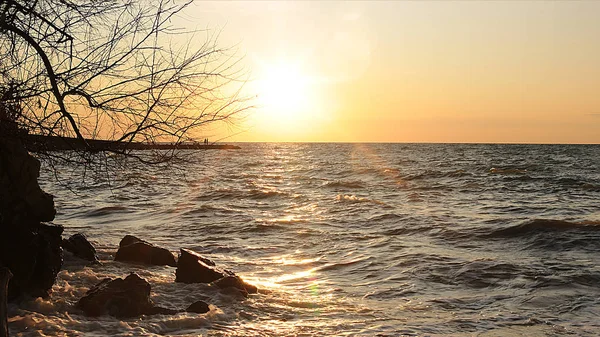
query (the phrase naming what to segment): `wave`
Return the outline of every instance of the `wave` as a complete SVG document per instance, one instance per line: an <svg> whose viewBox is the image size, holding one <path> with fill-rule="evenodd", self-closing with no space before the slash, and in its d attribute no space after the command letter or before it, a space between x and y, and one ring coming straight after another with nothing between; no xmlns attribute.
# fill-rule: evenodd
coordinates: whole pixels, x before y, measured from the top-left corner
<svg viewBox="0 0 600 337"><path fill-rule="evenodd" d="M512 182L528 182L539 181L543 182L548 180L548 178L542 177L533 177L525 173L521 173L523 174L509 174L503 175L502 179L503 181Z"/></svg>
<svg viewBox="0 0 600 337"><path fill-rule="evenodd" d="M287 194L288 193L278 191L276 190L252 190L247 193L246 197L250 198L251 199L259 200L271 198L275 197L286 196Z"/></svg>
<svg viewBox="0 0 600 337"><path fill-rule="evenodd" d="M252 224L248 225L241 229L241 232L258 233L264 233L274 231L280 231L287 230L290 228L288 227L280 224L268 223L254 223L256 224Z"/></svg>
<svg viewBox="0 0 600 337"><path fill-rule="evenodd" d="M242 164L242 167L246 168L250 168L259 167L263 165L264 164L260 161L256 161L252 162L247 162Z"/></svg>
<svg viewBox="0 0 600 337"><path fill-rule="evenodd" d="M108 207L104 207L96 209L86 212L85 216L92 217L97 217L109 215L115 213L127 213L132 211L127 207L123 206L106 206Z"/></svg>
<svg viewBox="0 0 600 337"><path fill-rule="evenodd" d="M181 215L183 217L193 217L206 215L207 216L211 216L217 214L221 215L224 214L228 214L239 213L234 210L223 207L219 207L210 205L201 205L183 212ZM179 209L172 209L171 212L175 212L179 211Z"/></svg>
<svg viewBox="0 0 600 337"><path fill-rule="evenodd" d="M208 201L212 202L220 200L239 199L248 199L259 200L283 196L287 196L288 193L279 191L274 189L256 189L244 190L228 188L224 188L222 189L214 190L208 193L199 195L193 198L196 201Z"/></svg>
<svg viewBox="0 0 600 337"><path fill-rule="evenodd" d="M363 296L363 299L372 298L372 299L389 300L394 300L398 298L404 298L408 296L412 296L418 293L413 285L402 284L402 285L398 287L380 290L375 290L368 293Z"/></svg>
<svg viewBox="0 0 600 337"><path fill-rule="evenodd" d="M496 261L483 259L481 260L476 260L465 264L460 268L449 274L453 280L470 288L484 288L488 287L499 286L517 277L523 273L522 269L516 265L509 263L498 262Z"/></svg>
<svg viewBox="0 0 600 337"><path fill-rule="evenodd" d="M383 173L386 174L400 174L400 169L394 168L385 168L384 170L383 168Z"/></svg>
<svg viewBox="0 0 600 337"><path fill-rule="evenodd" d="M585 183L580 186L582 189L594 192L600 192L600 185L588 183Z"/></svg>
<svg viewBox="0 0 600 337"><path fill-rule="evenodd" d="M421 173L404 176L398 176L400 179L408 181L421 180L434 179L447 178L468 177L473 175L473 174L462 169L450 171L435 171L429 170Z"/></svg>
<svg viewBox="0 0 600 337"><path fill-rule="evenodd" d="M496 230L487 235L490 237L516 237L530 234L550 232L559 232L579 230L594 231L600 231L600 221L588 221L574 222L562 220L544 219L534 219L520 224Z"/></svg>
<svg viewBox="0 0 600 337"><path fill-rule="evenodd" d="M324 184L324 187L333 188L342 188L357 189L361 189L365 187L365 184L361 181L332 181L334 182L329 182Z"/></svg>
<svg viewBox="0 0 600 337"><path fill-rule="evenodd" d="M338 202L357 203L373 203L375 204L387 206L387 204L381 201L364 197L358 197L355 195L345 195L339 194L335 197Z"/></svg>
<svg viewBox="0 0 600 337"><path fill-rule="evenodd" d="M434 230L435 228L429 225L411 225L413 226L401 227L386 230L380 233L382 233L385 237L390 236L409 235L418 234L428 232Z"/></svg>
<svg viewBox="0 0 600 337"><path fill-rule="evenodd" d="M335 270L343 268L357 264L368 260L372 258L368 256L362 256L364 257L359 257L355 259L348 261L332 263L328 263L322 266L315 268L315 270L320 271L326 271Z"/></svg>
<svg viewBox="0 0 600 337"><path fill-rule="evenodd" d="M359 169L355 170L355 173L360 174L368 175L372 174L376 174L380 172L380 170L376 168L370 167L368 168Z"/></svg>
<svg viewBox="0 0 600 337"><path fill-rule="evenodd" d="M285 217L283 218L266 219L262 221L269 224L296 224L305 223L309 222L306 219L290 218Z"/></svg>
<svg viewBox="0 0 600 337"><path fill-rule="evenodd" d="M590 191L595 192L596 192L600 191L600 185L596 184L580 179L564 177L559 179L558 179L557 183L560 185L564 187L572 187L579 188Z"/></svg>
<svg viewBox="0 0 600 337"><path fill-rule="evenodd" d="M490 168L489 172L492 174L499 174L503 175L506 174L512 175L517 174L527 174L528 170L527 169L513 168L498 168L492 167L494 168Z"/></svg>
<svg viewBox="0 0 600 337"><path fill-rule="evenodd" d="M199 195L193 198L196 201L213 201L226 199L230 199L239 197L243 194L238 190L230 188L220 188L222 189L217 189L204 194Z"/></svg>
<svg viewBox="0 0 600 337"><path fill-rule="evenodd" d="M405 219L405 217L403 216L392 213L387 213L385 214L373 216L369 218L369 222L378 222L376 223L382 222L393 221L393 222Z"/></svg>

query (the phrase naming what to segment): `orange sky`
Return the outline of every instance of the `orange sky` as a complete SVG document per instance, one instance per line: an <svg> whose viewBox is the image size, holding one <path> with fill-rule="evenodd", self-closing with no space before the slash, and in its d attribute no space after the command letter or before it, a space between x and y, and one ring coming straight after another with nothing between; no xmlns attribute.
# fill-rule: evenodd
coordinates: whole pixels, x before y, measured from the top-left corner
<svg viewBox="0 0 600 337"><path fill-rule="evenodd" d="M228 129L231 141L453 142L600 143L600 2L516 2L408 2L402 1L370 2L251 2L197 2L187 12L183 22L189 28L222 29L221 44L236 45L252 74L253 81L245 87L249 95L257 95L257 108L233 129ZM219 137L222 132L206 131Z"/></svg>

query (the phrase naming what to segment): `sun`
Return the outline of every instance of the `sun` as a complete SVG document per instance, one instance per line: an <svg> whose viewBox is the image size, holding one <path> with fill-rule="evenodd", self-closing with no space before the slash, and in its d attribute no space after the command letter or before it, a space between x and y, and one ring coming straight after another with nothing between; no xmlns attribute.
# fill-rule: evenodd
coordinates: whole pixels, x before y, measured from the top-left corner
<svg viewBox="0 0 600 337"><path fill-rule="evenodd" d="M311 85L310 77L303 72L299 65L288 63L279 63L264 67L265 68L257 81L258 101L259 108L264 111L268 118L272 118L282 122L290 123L302 119L303 115L308 114L312 104Z"/></svg>
<svg viewBox="0 0 600 337"><path fill-rule="evenodd" d="M270 60L264 59L257 62L250 88L252 96L256 95L255 108L251 116L246 123L249 129L262 140L275 141L301 141L312 139L327 132L328 128L332 125L331 108L328 98L323 96L323 88L327 82L324 77L319 75L306 59L282 59Z"/></svg>

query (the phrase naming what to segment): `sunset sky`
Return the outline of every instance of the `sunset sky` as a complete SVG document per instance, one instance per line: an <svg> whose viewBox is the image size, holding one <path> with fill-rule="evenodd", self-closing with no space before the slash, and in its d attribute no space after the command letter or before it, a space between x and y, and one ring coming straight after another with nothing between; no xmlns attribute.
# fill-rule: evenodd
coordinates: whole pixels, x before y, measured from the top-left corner
<svg viewBox="0 0 600 337"><path fill-rule="evenodd" d="M252 81L244 89L251 95L255 94L258 108L229 132L237 134L227 141L454 142L565 143L600 143L600 2L585 1L555 2L536 1L476 2L414 2L400 1L378 2L338 2L312 1L290 2L225 2L195 2L183 19L188 28L222 29L220 43L236 47L251 73Z"/></svg>

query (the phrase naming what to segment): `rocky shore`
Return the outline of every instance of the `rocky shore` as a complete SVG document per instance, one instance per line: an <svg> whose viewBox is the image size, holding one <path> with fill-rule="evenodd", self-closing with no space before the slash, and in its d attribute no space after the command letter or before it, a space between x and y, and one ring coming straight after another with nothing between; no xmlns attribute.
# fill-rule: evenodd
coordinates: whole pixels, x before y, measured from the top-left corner
<svg viewBox="0 0 600 337"><path fill-rule="evenodd" d="M146 265L166 265L176 267L176 277L175 282L208 284L228 292L234 292L244 297L259 292L256 287L245 282L233 272L225 269L218 268L214 262L191 250L182 249L177 261L171 252L133 236L127 234L120 242L118 250L115 255L115 261ZM174 314L180 312L187 312L204 313L209 311L209 305L200 299L190 304L187 309L174 310L156 306L150 298L151 284L135 273L131 273L124 278L104 279L89 290L77 303L77 307L89 316L110 315L119 318L129 318L143 315L166 314ZM85 245L88 250L78 250L73 253L77 256L95 256L93 245ZM74 237L85 238L82 234L75 234L69 240Z"/></svg>
<svg viewBox="0 0 600 337"><path fill-rule="evenodd" d="M96 250L83 233L78 233L68 238L62 238L63 226L45 223L52 221L56 214L53 197L42 190L37 182L41 163L28 153L19 141L0 138L0 337L8 336L7 313L7 302L36 297L48 298L63 264L63 249L92 264L100 264ZM232 271L218 267L214 262L191 250L182 248L177 259L170 251L131 235L126 235L121 241L114 257L115 261L138 265L160 265L176 267L175 282L190 283L204 283L226 292L239 294L242 299L259 291L256 287L245 282ZM152 285L137 274L131 273L123 278L105 278L89 290L74 306L88 316L110 315L119 318L161 314L173 314L181 312L204 313L209 312L209 304L202 300L193 301L187 308L169 309L155 305L150 297Z"/></svg>

